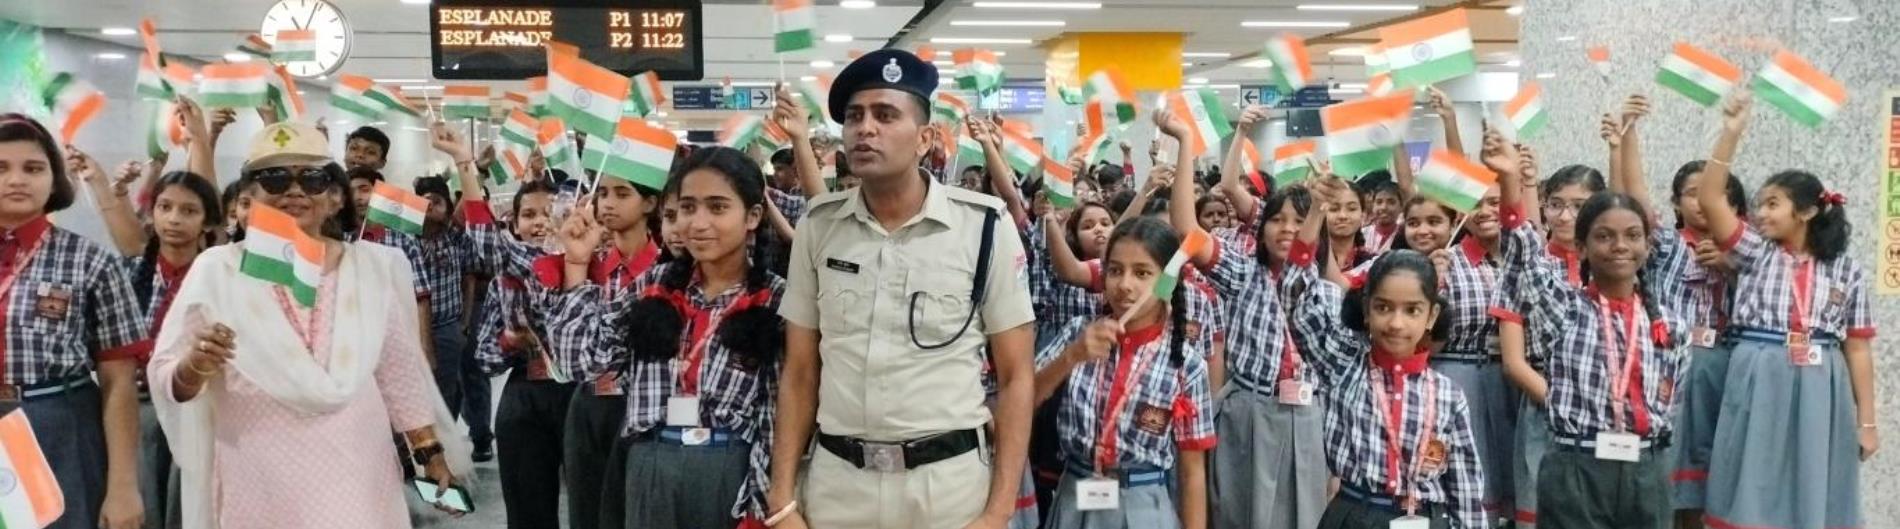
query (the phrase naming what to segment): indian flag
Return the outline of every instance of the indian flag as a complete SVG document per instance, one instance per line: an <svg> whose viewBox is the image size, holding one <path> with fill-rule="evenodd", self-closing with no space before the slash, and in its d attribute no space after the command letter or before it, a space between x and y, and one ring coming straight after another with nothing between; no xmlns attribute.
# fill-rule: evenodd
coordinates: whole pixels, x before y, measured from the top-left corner
<svg viewBox="0 0 1900 529"><path fill-rule="evenodd" d="M260 58L268 59L272 56L273 46L260 35L256 33L251 33L235 47L238 51L245 54Z"/></svg>
<svg viewBox="0 0 1900 529"><path fill-rule="evenodd" d="M148 157L157 158L185 145L186 135L181 123L177 121L175 114L175 104L171 101L155 101L143 123L144 135Z"/></svg>
<svg viewBox="0 0 1900 529"><path fill-rule="evenodd" d="M164 80L175 94L190 97L195 95L194 88L196 84L195 78L197 72L191 67L180 63L163 61L161 58L160 63L164 69Z"/></svg>
<svg viewBox="0 0 1900 529"><path fill-rule="evenodd" d="M578 57L549 53L550 70L547 80L547 89L549 113L562 118L573 128L591 136L610 137L614 135L617 123L621 120L623 98L629 93L632 87L629 79Z"/></svg>
<svg viewBox="0 0 1900 529"><path fill-rule="evenodd" d="M541 120L537 136L537 143L549 168L559 169L571 176L580 175L577 164L579 158L572 145L564 123L557 117L550 117Z"/></svg>
<svg viewBox="0 0 1900 529"><path fill-rule="evenodd" d="M1416 177L1416 187L1420 195L1440 202L1462 213L1468 213L1474 210L1490 188L1496 184L1497 175L1492 171L1457 154L1444 150L1438 150L1433 152Z"/></svg>
<svg viewBox="0 0 1900 529"><path fill-rule="evenodd" d="M137 29L146 53L159 60L160 65L163 63L161 49L156 36L156 24L151 18L146 17L141 19L140 25Z"/></svg>
<svg viewBox="0 0 1900 529"><path fill-rule="evenodd" d="M1272 170L1274 188L1281 188L1306 179L1311 176L1317 145L1315 140L1308 139L1288 143L1275 148Z"/></svg>
<svg viewBox="0 0 1900 529"><path fill-rule="evenodd" d="M826 74L817 74L808 80L801 79L796 88L798 97L802 99L805 107L812 120L819 121L828 121L828 115L826 110L828 106L828 97L833 81L833 76ZM945 94L942 92L937 92L940 96Z"/></svg>
<svg viewBox="0 0 1900 529"><path fill-rule="evenodd" d="M12 411L0 418L0 475L7 476L5 488L0 488L0 528L27 528L34 529L47 527L62 516L65 506L61 489L25 412Z"/></svg>
<svg viewBox="0 0 1900 529"><path fill-rule="evenodd" d="M306 110L302 97L293 78L283 65L274 65L268 79L267 100L279 121L292 121L300 119L305 114Z"/></svg>
<svg viewBox="0 0 1900 529"><path fill-rule="evenodd" d="M1610 74L1611 69L1610 56L1610 52L1607 45L1598 45L1587 48L1587 58L1599 75L1607 79Z"/></svg>
<svg viewBox="0 0 1900 529"><path fill-rule="evenodd" d="M1327 148L1335 174L1351 179L1375 170L1385 169L1391 160L1393 147L1402 142L1404 130L1411 113L1412 95L1407 93L1392 96L1372 97L1331 105L1320 109Z"/></svg>
<svg viewBox="0 0 1900 529"><path fill-rule="evenodd" d="M624 118L618 123L613 139L594 138L586 142L583 163L591 167L600 167L603 173L652 190L659 190L664 187L673 161L678 138L668 131L647 124L643 119Z"/></svg>
<svg viewBox="0 0 1900 529"><path fill-rule="evenodd" d="M383 105L369 95L375 83L369 78L357 75L341 74L332 89L329 103L332 108L344 111L370 121L380 119L385 111Z"/></svg>
<svg viewBox="0 0 1900 529"><path fill-rule="evenodd" d="M661 106L668 101L657 74L652 71L647 71L634 76L631 80L632 89L629 93L628 105L635 116L644 117L651 115L660 110Z"/></svg>
<svg viewBox="0 0 1900 529"><path fill-rule="evenodd" d="M490 167L490 178L498 185L513 181L522 180L527 174L529 168L526 162L527 155L521 154L518 147L512 146L505 146L500 149Z"/></svg>
<svg viewBox="0 0 1900 529"><path fill-rule="evenodd" d="M450 85L444 87L443 101L443 113L445 117L452 118L487 119L490 114L490 87L480 85Z"/></svg>
<svg viewBox="0 0 1900 529"><path fill-rule="evenodd" d="M925 44L920 44L915 50L915 55L919 58L927 62L933 61L937 54L936 50L933 45Z"/></svg>
<svg viewBox="0 0 1900 529"><path fill-rule="evenodd" d="M536 117L545 116L548 111L547 107L548 101L548 78L544 76L529 77L525 80L528 88L528 100L526 109L529 114Z"/></svg>
<svg viewBox="0 0 1900 529"><path fill-rule="evenodd" d="M423 196L401 189L386 182L379 182L374 186L365 220L408 234L419 236L422 232L426 214L429 207L429 200Z"/></svg>
<svg viewBox="0 0 1900 529"><path fill-rule="evenodd" d="M85 81L68 72L61 72L56 75L45 85L41 94L46 105L54 111L54 122L59 123L59 133L63 144L71 144L79 129L98 116L107 101L104 94Z"/></svg>
<svg viewBox="0 0 1900 529"><path fill-rule="evenodd" d="M549 53L561 54L571 56L579 56L580 51L577 45L553 40L545 40L543 45Z"/></svg>
<svg viewBox="0 0 1900 529"><path fill-rule="evenodd" d="M536 135L540 125L537 120L518 110L511 111L500 130L500 137L508 142L522 147L533 148L537 145Z"/></svg>
<svg viewBox="0 0 1900 529"><path fill-rule="evenodd" d="M1175 290L1180 282L1183 268L1194 255L1203 251L1211 244L1208 234L1203 230L1196 228L1188 231L1176 251L1163 268L1161 277L1156 280L1153 293L1154 299L1159 301L1172 299Z"/></svg>
<svg viewBox="0 0 1900 529"><path fill-rule="evenodd" d="M382 105L385 110L394 110L413 117L420 117L420 112L415 108L397 91L381 84L372 84L371 89L365 94L371 99Z"/></svg>
<svg viewBox="0 0 1900 529"><path fill-rule="evenodd" d="M254 278L289 288L293 297L306 306L314 305L321 280L321 272L325 256L325 249L322 243L304 233L297 225L296 219L285 213L260 203L255 203L250 209L240 266L240 272Z"/></svg>
<svg viewBox="0 0 1900 529"><path fill-rule="evenodd" d="M513 105L515 109L527 111L531 111L530 97L522 92L506 91L503 95L504 100Z"/></svg>
<svg viewBox="0 0 1900 529"><path fill-rule="evenodd" d="M1476 61L1466 11L1462 8L1381 28L1380 35L1394 80L1401 87L1420 87L1470 74L1476 71Z"/></svg>
<svg viewBox="0 0 1900 529"><path fill-rule="evenodd" d="M1169 92L1166 97L1166 105L1176 118L1189 120L1193 133L1189 147L1194 157L1201 157L1211 149L1218 148L1222 140L1233 132L1232 128L1225 115L1217 95L1212 89L1200 88Z"/></svg>
<svg viewBox="0 0 1900 529"><path fill-rule="evenodd" d="M287 29L278 31L271 49L271 60L278 63L316 61L316 31L305 29L297 30Z"/></svg>
<svg viewBox="0 0 1900 529"><path fill-rule="evenodd" d="M1113 144L1112 139L1105 133L1101 131L1089 131L1078 143L1077 149L1081 149L1085 154L1085 162L1091 166L1102 160Z"/></svg>
<svg viewBox="0 0 1900 529"><path fill-rule="evenodd" d="M157 100L169 100L174 97L171 89L164 77L157 58L149 53L141 55L140 69L137 75L135 93L142 98Z"/></svg>
<svg viewBox="0 0 1900 529"><path fill-rule="evenodd" d="M980 163L985 160L982 144L966 133L957 135L957 143L956 158L959 166L973 160Z"/></svg>
<svg viewBox="0 0 1900 529"><path fill-rule="evenodd" d="M998 90L1002 85L1004 74L995 54L992 50L971 48L966 48L953 51L953 62L957 70L956 79L958 88L982 94Z"/></svg>
<svg viewBox="0 0 1900 529"><path fill-rule="evenodd" d="M1265 170L1261 153L1250 139L1243 136L1238 139L1241 146L1241 159L1242 169L1257 191L1264 195L1268 192L1269 188L1262 176Z"/></svg>
<svg viewBox="0 0 1900 529"><path fill-rule="evenodd" d="M762 119L762 124L760 132L756 138L756 142L767 151L775 152L791 146L791 138L788 132L778 125L774 119Z"/></svg>
<svg viewBox="0 0 1900 529"><path fill-rule="evenodd" d="M815 42L814 35L816 15L811 0L773 0L772 5L775 14L776 30L774 41L774 52L781 53L813 48Z"/></svg>
<svg viewBox="0 0 1900 529"><path fill-rule="evenodd" d="M1273 79L1282 91L1289 94L1311 83L1314 77L1308 54L1302 38L1290 33L1284 33L1267 41L1265 48L1265 54L1272 64Z"/></svg>
<svg viewBox="0 0 1900 529"><path fill-rule="evenodd" d="M1048 186L1048 197L1052 205L1059 208L1072 208L1076 206L1074 183L1075 176L1072 170L1063 163L1052 158L1042 157L1041 162L1044 179Z"/></svg>
<svg viewBox="0 0 1900 529"><path fill-rule="evenodd" d="M263 105L267 100L269 68L263 63L247 62L243 63L219 63L205 65L201 71L203 78L199 85L200 103L207 108L255 108Z"/></svg>
<svg viewBox="0 0 1900 529"><path fill-rule="evenodd" d="M1383 74L1388 74L1390 70L1385 47L1381 42L1362 47L1362 56L1368 76L1377 76Z"/></svg>
<svg viewBox="0 0 1900 529"><path fill-rule="evenodd" d="M1526 138L1535 134L1548 123L1541 96L1541 88L1534 82L1527 82L1512 99L1505 104L1503 110L1514 127L1518 138Z"/></svg>
<svg viewBox="0 0 1900 529"><path fill-rule="evenodd" d="M1084 87L1084 96L1101 102L1101 111L1105 113L1112 111L1117 125L1126 125L1132 123L1137 117L1137 110L1135 104L1135 93L1127 78L1116 68L1111 66L1091 74Z"/></svg>
<svg viewBox="0 0 1900 529"><path fill-rule="evenodd" d="M1371 77L1368 82L1367 90L1367 94L1371 96L1384 96L1389 94L1394 90L1390 73L1381 73Z"/></svg>
<svg viewBox="0 0 1900 529"><path fill-rule="evenodd" d="M1042 156L1042 148L1040 144L1029 136L1025 130L1011 127L999 127L999 133L1006 162L1019 174L1025 175L1035 168Z"/></svg>
<svg viewBox="0 0 1900 529"><path fill-rule="evenodd" d="M942 121L952 124L959 124L967 117L969 110L969 104L960 97L946 91L939 91L934 94L933 107L933 113Z"/></svg>
<svg viewBox="0 0 1900 529"><path fill-rule="evenodd" d="M1801 124L1813 128L1834 115L1846 103L1847 93L1841 84L1814 67L1804 59L1786 50L1781 50L1755 75L1751 88L1758 97L1780 109Z"/></svg>
<svg viewBox="0 0 1900 529"><path fill-rule="evenodd" d="M739 113L733 115L724 121L716 136L720 145L742 150L756 141L764 126L764 119L757 115Z"/></svg>
<svg viewBox="0 0 1900 529"><path fill-rule="evenodd" d="M1664 58L1656 78L1658 83L1677 92L1703 106L1712 106L1741 80L1741 71L1732 64L1711 53L1683 42L1676 42L1672 53Z"/></svg>

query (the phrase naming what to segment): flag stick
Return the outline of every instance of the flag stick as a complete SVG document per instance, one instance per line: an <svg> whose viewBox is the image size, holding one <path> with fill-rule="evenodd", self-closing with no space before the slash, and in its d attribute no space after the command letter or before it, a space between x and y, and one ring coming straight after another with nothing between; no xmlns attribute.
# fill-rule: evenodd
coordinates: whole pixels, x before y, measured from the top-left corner
<svg viewBox="0 0 1900 529"><path fill-rule="evenodd" d="M1473 214L1467 212L1454 227L1449 236L1445 246L1446 250L1450 248L1457 235L1466 224Z"/></svg>
<svg viewBox="0 0 1900 529"><path fill-rule="evenodd" d="M1147 303L1153 299L1153 290L1150 289L1142 294L1142 295L1130 309L1118 318L1118 324L1125 327L1130 319L1142 309Z"/></svg>
<svg viewBox="0 0 1900 529"><path fill-rule="evenodd" d="M612 149L603 149L603 154L594 174L591 182L587 189L588 192L591 193L596 190L608 158L608 152Z"/></svg>

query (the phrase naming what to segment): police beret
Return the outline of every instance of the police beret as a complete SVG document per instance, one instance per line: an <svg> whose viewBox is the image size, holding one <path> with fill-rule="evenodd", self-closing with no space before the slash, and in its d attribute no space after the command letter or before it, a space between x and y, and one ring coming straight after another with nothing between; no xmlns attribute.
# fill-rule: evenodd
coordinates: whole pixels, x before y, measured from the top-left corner
<svg viewBox="0 0 1900 529"><path fill-rule="evenodd" d="M892 89L910 93L929 101L938 83L938 74L935 66L907 51L887 48L867 53L847 65L835 79L828 97L828 114L833 121L843 122L845 110L853 94L867 89Z"/></svg>

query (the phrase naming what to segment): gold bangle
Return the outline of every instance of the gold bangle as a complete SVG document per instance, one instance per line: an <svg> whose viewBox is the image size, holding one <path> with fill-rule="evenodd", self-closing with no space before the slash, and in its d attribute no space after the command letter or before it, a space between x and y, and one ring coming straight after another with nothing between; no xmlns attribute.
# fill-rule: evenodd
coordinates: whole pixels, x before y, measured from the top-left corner
<svg viewBox="0 0 1900 529"><path fill-rule="evenodd" d="M1859 427L1860 429L1869 430L1873 430L1877 429L1877 425L1873 423L1866 423L1864 424L1860 424Z"/></svg>
<svg viewBox="0 0 1900 529"><path fill-rule="evenodd" d="M1724 167L1732 167L1729 161L1713 158L1707 159L1708 163L1720 165Z"/></svg>
<svg viewBox="0 0 1900 529"><path fill-rule="evenodd" d="M200 369L196 363L187 361L185 364L187 370L202 377L209 377L217 373L213 370L206 370Z"/></svg>

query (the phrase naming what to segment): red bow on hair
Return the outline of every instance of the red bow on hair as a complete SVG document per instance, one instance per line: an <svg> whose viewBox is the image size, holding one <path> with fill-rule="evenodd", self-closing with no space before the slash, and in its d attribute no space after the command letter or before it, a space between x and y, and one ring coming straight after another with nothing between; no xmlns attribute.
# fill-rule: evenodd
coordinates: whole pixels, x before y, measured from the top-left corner
<svg viewBox="0 0 1900 529"><path fill-rule="evenodd" d="M1846 202L1845 196L1837 191L1822 191L1820 198L1822 203L1838 206L1844 206Z"/></svg>

